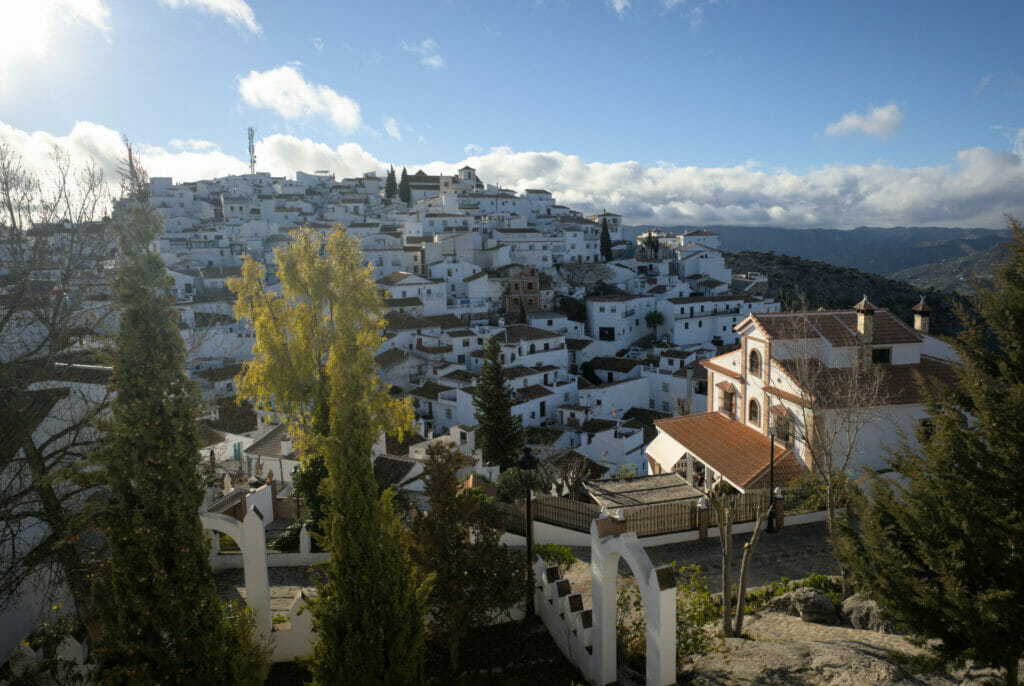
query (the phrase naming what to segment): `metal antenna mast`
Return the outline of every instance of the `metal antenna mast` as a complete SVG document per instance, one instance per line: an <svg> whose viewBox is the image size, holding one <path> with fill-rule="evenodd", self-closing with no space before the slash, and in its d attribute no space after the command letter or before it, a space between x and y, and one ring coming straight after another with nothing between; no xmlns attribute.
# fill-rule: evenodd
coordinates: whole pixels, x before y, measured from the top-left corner
<svg viewBox="0 0 1024 686"><path fill-rule="evenodd" d="M248 129L248 140L249 144L248 146L250 161L250 173L255 175L256 158L254 144L254 128L250 127Z"/></svg>

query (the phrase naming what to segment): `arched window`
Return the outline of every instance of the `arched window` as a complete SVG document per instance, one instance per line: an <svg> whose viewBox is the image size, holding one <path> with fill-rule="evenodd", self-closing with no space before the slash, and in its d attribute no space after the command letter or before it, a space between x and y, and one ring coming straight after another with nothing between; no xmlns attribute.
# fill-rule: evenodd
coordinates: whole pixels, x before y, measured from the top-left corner
<svg viewBox="0 0 1024 686"><path fill-rule="evenodd" d="M749 364L748 369L751 374L760 375L761 373L761 357L759 351L755 350L751 350L749 357Z"/></svg>
<svg viewBox="0 0 1024 686"><path fill-rule="evenodd" d="M759 415L759 405L756 400L751 399L749 403L748 410L748 422L758 425L760 424Z"/></svg>

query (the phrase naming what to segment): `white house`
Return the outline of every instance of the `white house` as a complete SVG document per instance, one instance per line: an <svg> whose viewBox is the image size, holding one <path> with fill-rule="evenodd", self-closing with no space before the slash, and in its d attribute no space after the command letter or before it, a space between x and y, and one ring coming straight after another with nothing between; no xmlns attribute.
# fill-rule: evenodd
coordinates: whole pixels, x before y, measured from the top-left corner
<svg viewBox="0 0 1024 686"><path fill-rule="evenodd" d="M387 275L377 280L377 286L379 290L388 292L393 299L417 298L423 306L423 316L442 314L447 311L446 284L443 279L432 279L407 272L399 271Z"/></svg>
<svg viewBox="0 0 1024 686"><path fill-rule="evenodd" d="M639 339L652 333L646 321L646 315L654 310L656 302L654 297L643 295L606 295L586 297L587 325L588 331L596 340L597 350L602 354L610 355L621 349L626 348Z"/></svg>
<svg viewBox="0 0 1024 686"><path fill-rule="evenodd" d="M837 431L832 454L851 448L850 473L885 467L885 457L901 433L912 438L915 426L926 416L917 378L953 381L955 373L953 349L927 334L927 307L919 304L914 329L886 310L878 310L865 298L853 310L752 314L735 327L742 339L739 349L701 362L708 370L709 412L655 422L660 434L646 450L652 472L681 471L691 483L701 475L723 479L741 491L765 487L771 458L770 426L793 427L775 437L775 482L782 483L813 465L805 440L810 431L830 429L851 415L848 409L830 409L822 398L829 380L850 372L858 361L881 372L881 392L870 407L857 408L859 432ZM816 371L813 382L800 372L805 368Z"/></svg>

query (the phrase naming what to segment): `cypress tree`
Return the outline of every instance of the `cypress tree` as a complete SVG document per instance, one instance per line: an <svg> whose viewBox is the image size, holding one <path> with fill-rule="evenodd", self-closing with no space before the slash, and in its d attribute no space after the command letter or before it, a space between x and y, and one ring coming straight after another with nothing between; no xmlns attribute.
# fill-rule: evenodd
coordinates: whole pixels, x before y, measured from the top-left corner
<svg viewBox="0 0 1024 686"><path fill-rule="evenodd" d="M498 465L502 471L516 464L525 441L521 418L512 414L513 395L500 359L500 344L496 336L486 342L484 349L484 361L479 378L473 392L476 420L478 424L477 442L485 462Z"/></svg>
<svg viewBox="0 0 1024 686"><path fill-rule="evenodd" d="M409 185L407 169L403 167L399 185L398 194L399 199L404 203L408 205L411 201L411 189Z"/></svg>
<svg viewBox="0 0 1024 686"><path fill-rule="evenodd" d="M857 503L858 526L844 525L837 552L860 588L876 599L901 628L926 639L940 639L933 647L941 657L956 663L966 658L1004 668L1005 684L1017 684L1018 662L1024 653L1024 576L1024 487L1024 351L1024 235L1020 220L1008 219L1013 235L1009 262L997 270L994 287L976 292L977 318L960 313L966 328L955 345L962 361L956 385L934 384L926 388L928 418L917 430L920 447L906 444L892 457L892 467L906 479L894 482L877 477L871 481L870 498Z"/></svg>
<svg viewBox="0 0 1024 686"><path fill-rule="evenodd" d="M606 217L602 218L600 240L600 250L603 260L608 263L612 258L612 245Z"/></svg>
<svg viewBox="0 0 1024 686"><path fill-rule="evenodd" d="M197 388L184 371L185 351L171 294L171 283L159 254L149 247L161 229L161 218L147 203L147 181L128 147L127 194L114 215L120 255L113 301L120 315L113 363L111 417L105 424L103 444L94 458L96 469L85 473L106 487L108 495L97 516L109 548L109 575L100 582L97 595L102 633L98 646L100 680L106 684L262 683L266 667L265 656L253 655L256 675L235 673L239 638L248 642L252 627L237 634L226 624L208 561L208 542L197 514L204 496L198 474L199 450L195 420L199 405Z"/></svg>
<svg viewBox="0 0 1024 686"><path fill-rule="evenodd" d="M398 188L396 180L396 174L393 165L389 169L386 179L385 190L385 197L388 199L394 199L398 194Z"/></svg>

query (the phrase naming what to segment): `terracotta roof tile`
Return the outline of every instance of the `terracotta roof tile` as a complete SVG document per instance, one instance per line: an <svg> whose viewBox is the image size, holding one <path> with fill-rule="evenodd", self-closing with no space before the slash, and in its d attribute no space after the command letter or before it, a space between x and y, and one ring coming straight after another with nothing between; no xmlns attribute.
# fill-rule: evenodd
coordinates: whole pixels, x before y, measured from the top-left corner
<svg viewBox="0 0 1024 686"><path fill-rule="evenodd" d="M770 465L770 438L759 431L717 413L704 413L656 421L655 426L682 446L700 461L720 473L731 483L743 490L750 489ZM791 455L791 451L780 447L777 442L775 457L777 466ZM776 473L778 485L784 483L782 477L795 471L787 468Z"/></svg>

